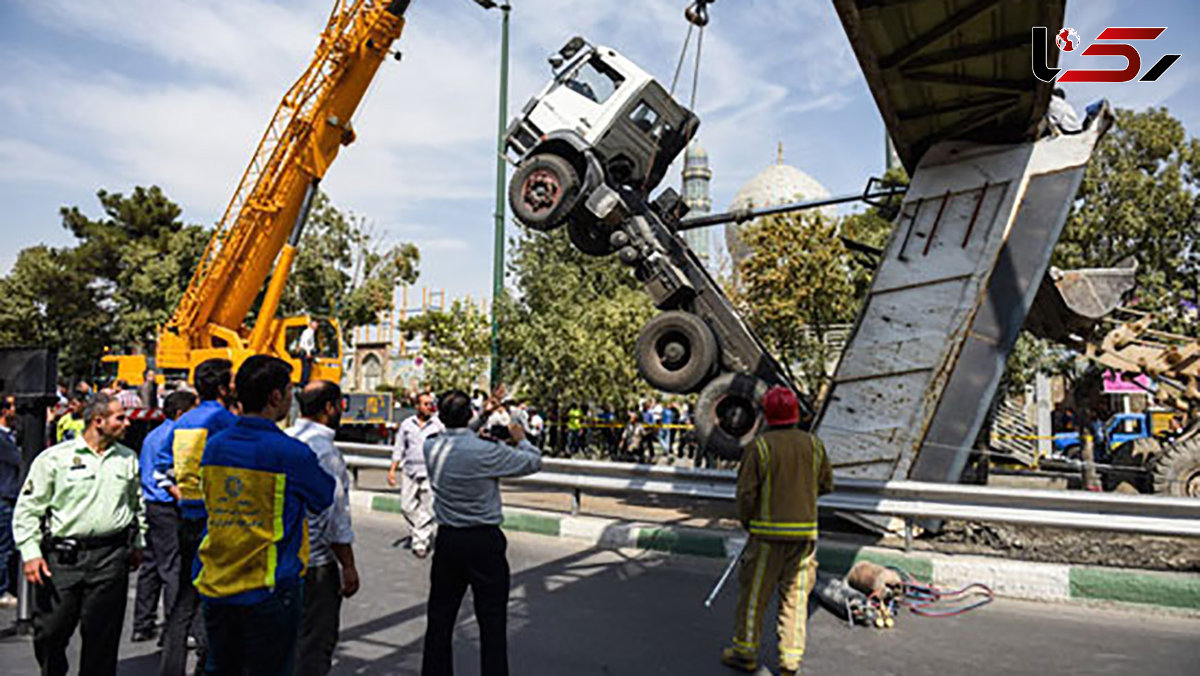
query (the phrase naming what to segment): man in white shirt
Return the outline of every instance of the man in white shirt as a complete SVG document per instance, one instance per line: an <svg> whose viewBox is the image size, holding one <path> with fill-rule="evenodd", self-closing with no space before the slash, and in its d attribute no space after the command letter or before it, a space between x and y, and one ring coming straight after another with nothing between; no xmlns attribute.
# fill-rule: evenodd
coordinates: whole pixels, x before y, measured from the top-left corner
<svg viewBox="0 0 1200 676"><path fill-rule="evenodd" d="M433 496L430 487L423 449L426 439L440 433L445 429L436 414L437 410L433 394L429 392L418 394L416 414L404 420L400 425L388 475L388 483L392 486L397 486L397 470L402 469L404 478L401 499L401 511L410 528L412 553L419 558L424 558L428 553L434 530L434 520L432 504Z"/></svg>
<svg viewBox="0 0 1200 676"><path fill-rule="evenodd" d="M302 367L300 385L303 386L307 385L311 376L312 367L316 357L317 346L316 341L316 331L319 325L317 321L312 319L302 333L299 339L298 346Z"/></svg>
<svg viewBox="0 0 1200 676"><path fill-rule="evenodd" d="M529 422L527 430L531 443L540 449L542 445L544 426L544 419L537 410L533 410L529 418Z"/></svg>
<svg viewBox="0 0 1200 676"><path fill-rule="evenodd" d="M299 676L324 676L329 673L339 631L341 599L353 596L359 588L359 578L352 547L354 536L351 520L348 492L350 481L346 462L333 441L343 410L342 393L337 384L322 379L308 384L298 396L302 418L286 432L294 438L307 444L316 456L320 465L335 481L333 505L325 512L309 515L310 553L303 597L304 605L300 629L295 673Z"/></svg>

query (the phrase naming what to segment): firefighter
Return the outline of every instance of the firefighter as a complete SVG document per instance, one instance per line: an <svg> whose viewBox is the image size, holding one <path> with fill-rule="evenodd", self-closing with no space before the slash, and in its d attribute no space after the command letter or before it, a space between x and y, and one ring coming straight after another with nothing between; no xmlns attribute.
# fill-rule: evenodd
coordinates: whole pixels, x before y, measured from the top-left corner
<svg viewBox="0 0 1200 676"><path fill-rule="evenodd" d="M720 659L727 666L747 672L756 671L762 617L777 587L781 596L777 622L780 674L798 674L805 646L807 598L816 576L817 496L833 490L832 471L822 443L816 436L796 428L800 409L795 395L788 387L772 387L761 401L768 429L744 448L738 477L736 500L738 519L750 534L739 572L739 596L732 646L725 648Z"/></svg>

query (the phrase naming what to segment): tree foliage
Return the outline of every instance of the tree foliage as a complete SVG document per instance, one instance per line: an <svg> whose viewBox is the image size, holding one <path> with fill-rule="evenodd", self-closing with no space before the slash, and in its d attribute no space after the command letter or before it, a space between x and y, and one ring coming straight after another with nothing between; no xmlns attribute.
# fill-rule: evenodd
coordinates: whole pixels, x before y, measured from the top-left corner
<svg viewBox="0 0 1200 676"><path fill-rule="evenodd" d="M181 209L157 187L135 187L130 194L97 192L102 214L93 218L76 205L60 209L62 226L77 238L74 247L53 248L41 245L21 250L10 273L0 280L0 345L54 346L59 349L59 368L66 376L92 377L105 347L153 353L157 329L171 316L189 282L211 234L211 229L181 221ZM419 257L415 246L407 244L380 250L359 218L344 216L321 196L290 278L283 309L339 317L347 327L374 321L378 310L388 307L397 284L415 282Z"/></svg>
<svg viewBox="0 0 1200 676"><path fill-rule="evenodd" d="M156 186L148 188L137 187L128 195L101 190L96 194L104 214L98 219L89 218L77 206L60 209L63 226L78 238L78 245L62 253L77 273L90 276L99 294L99 301L110 306L115 324L111 328L111 338L116 345L133 346L148 351L153 347L156 328L169 318L187 286L210 235L199 225L186 225L180 220L181 210Z"/></svg>
<svg viewBox="0 0 1200 676"><path fill-rule="evenodd" d="M629 270L619 265L613 257L595 258L579 252L568 241L564 227L550 233L526 233L516 241L509 266L514 292L500 301L500 333L503 379L510 384L510 389L539 402L611 404L627 402L650 389L638 375L631 355L638 333L656 311Z"/></svg>
<svg viewBox="0 0 1200 676"><path fill-rule="evenodd" d="M854 274L849 263L849 253L838 235L838 222L815 212L763 217L743 229L742 238L751 253L739 263L740 286L734 300L746 319L782 363L800 366L798 385L816 395L827 378L826 363L832 356L825 337L833 325L852 321L860 303L856 295Z"/></svg>
<svg viewBox="0 0 1200 676"><path fill-rule="evenodd" d="M438 393L455 387L469 391L485 377L490 361L490 322L488 316L472 304L456 299L448 309L427 311L401 323L400 330L418 333L422 336L421 355L425 362L421 386Z"/></svg>
<svg viewBox="0 0 1200 676"><path fill-rule="evenodd" d="M9 274L0 281L0 346L53 346L59 349L59 372L82 375L90 373L104 348L112 340L113 314L102 302L102 291L93 284L91 275L80 271L71 252L39 245L22 250Z"/></svg>
<svg viewBox="0 0 1200 676"><path fill-rule="evenodd" d="M280 307L283 315L310 314L338 317L344 331L377 321L378 313L391 306L398 285L415 283L418 275L419 251L415 245L406 243L384 248L379 244L382 240L363 217L339 211L324 193L317 194Z"/></svg>

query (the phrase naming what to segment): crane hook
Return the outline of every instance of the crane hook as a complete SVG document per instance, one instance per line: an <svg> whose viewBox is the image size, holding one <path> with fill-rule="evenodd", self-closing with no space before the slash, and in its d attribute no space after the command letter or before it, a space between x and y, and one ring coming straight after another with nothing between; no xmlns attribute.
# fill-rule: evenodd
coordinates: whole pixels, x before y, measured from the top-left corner
<svg viewBox="0 0 1200 676"><path fill-rule="evenodd" d="M696 26L702 28L708 24L709 20L707 5L716 0L697 0L685 10L685 17L687 21Z"/></svg>

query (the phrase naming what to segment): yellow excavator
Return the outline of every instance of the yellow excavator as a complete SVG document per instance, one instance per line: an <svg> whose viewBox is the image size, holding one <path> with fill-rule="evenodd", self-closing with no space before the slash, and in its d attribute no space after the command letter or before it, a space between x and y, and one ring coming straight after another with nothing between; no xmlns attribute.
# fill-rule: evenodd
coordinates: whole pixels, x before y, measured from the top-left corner
<svg viewBox="0 0 1200 676"><path fill-rule="evenodd" d="M119 378L131 384L141 384L148 367L153 366L164 380L190 380L195 366L210 358L229 358L236 366L253 354L268 354L291 362L295 380L301 375L300 338L306 327L315 320L317 349L310 378L340 381L342 352L339 326L334 318L276 317L277 311L318 185L341 148L356 139L350 122L380 65L389 55L405 24L404 14L412 0L336 0L310 65L285 95L264 134L173 315L158 332L153 364L144 354L102 356L101 371L105 383ZM247 315L261 291L262 301L252 326L247 324Z"/></svg>

